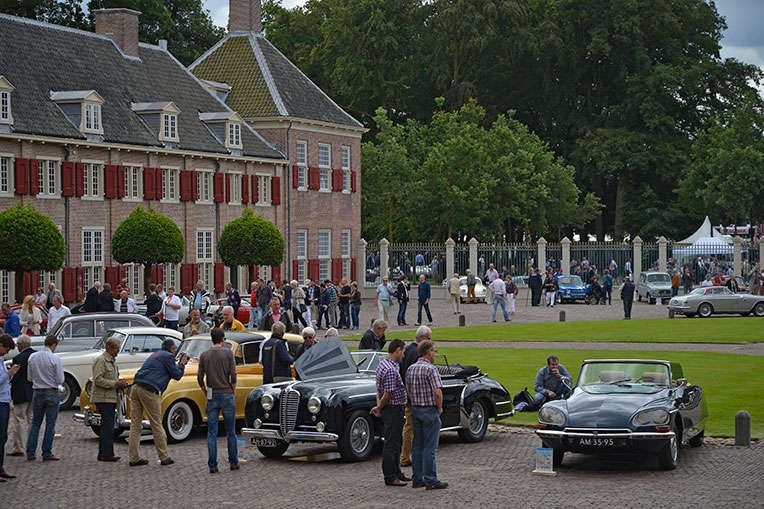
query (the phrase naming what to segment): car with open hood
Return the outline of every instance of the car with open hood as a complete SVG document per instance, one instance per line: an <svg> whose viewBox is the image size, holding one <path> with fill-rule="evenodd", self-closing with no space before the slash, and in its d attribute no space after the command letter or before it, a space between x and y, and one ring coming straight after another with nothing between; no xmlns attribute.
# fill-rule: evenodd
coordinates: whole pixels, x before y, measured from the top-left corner
<svg viewBox="0 0 764 509"><path fill-rule="evenodd" d="M275 458L283 455L291 443L300 442L336 443L344 461L364 461L371 454L375 437L382 436L383 428L382 420L369 413L376 404L376 368L387 353L378 351L362 350L350 352L339 338L331 337L317 343L297 360L294 367L302 380L264 385L253 390L247 399L243 434L264 456ZM479 442L485 437L490 417L500 419L510 415L513 406L508 390L474 366L449 365L445 356L439 354L435 363L443 382L443 396L442 431L457 431L463 442Z"/></svg>
<svg viewBox="0 0 764 509"><path fill-rule="evenodd" d="M707 403L702 388L687 381L679 364L663 360L597 359L584 361L576 385L567 397L546 403L540 408L537 433L545 447L553 449L553 466L560 466L566 452L625 455L639 453L655 454L662 470L674 469L678 461L680 445L688 443L692 447L702 446L708 413Z"/></svg>

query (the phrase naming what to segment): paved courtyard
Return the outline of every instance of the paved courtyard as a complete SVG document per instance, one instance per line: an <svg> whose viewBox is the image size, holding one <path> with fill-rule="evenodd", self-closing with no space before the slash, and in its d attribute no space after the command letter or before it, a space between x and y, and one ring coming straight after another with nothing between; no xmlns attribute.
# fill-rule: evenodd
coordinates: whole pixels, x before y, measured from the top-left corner
<svg viewBox="0 0 764 509"><path fill-rule="evenodd" d="M438 458L438 475L452 486L446 491L430 491L388 487L382 483L380 443L367 463L349 464L336 460L312 462L267 459L248 446L243 456L251 461L235 473L226 469L213 476L207 472L205 431L198 431L186 442L169 446L175 465L159 466L151 438L144 437L141 447L143 455L152 461L145 467L128 467L126 440L117 440L116 453L124 458L118 463L96 462L97 439L90 429L71 421L72 410L60 414L58 430L63 436L54 443L54 453L62 458L58 463L27 462L24 458L6 457L5 469L19 478L0 484L5 507L151 507L176 508L225 506L238 507L446 507L524 508L529 507L761 507L760 488L764 482L764 440L748 448L713 445L682 449L678 470L662 472L653 457L631 460L597 458L568 454L556 478L533 477L535 447L541 444L533 434L492 430L480 444L461 444L454 432L443 433ZM293 445L287 452L288 457L335 451L332 445ZM219 459L225 458L225 437L219 437Z"/></svg>

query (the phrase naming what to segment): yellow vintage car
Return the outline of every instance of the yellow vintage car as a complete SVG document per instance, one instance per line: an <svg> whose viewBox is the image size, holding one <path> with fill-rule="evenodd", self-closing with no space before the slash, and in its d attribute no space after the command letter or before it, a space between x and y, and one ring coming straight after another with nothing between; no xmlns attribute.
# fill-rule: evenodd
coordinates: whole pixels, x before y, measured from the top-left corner
<svg viewBox="0 0 764 509"><path fill-rule="evenodd" d="M206 396L197 383L198 362L201 354L212 347L211 337L207 334L190 337L183 342L176 355L188 354L190 359L180 380L171 380L167 388L161 395L162 422L169 442L179 442L188 438L194 427L206 422L205 408ZM259 362L260 347L262 342L270 337L271 332L261 331L233 332L227 331L226 336L226 344L234 353L237 366L237 382L235 394L236 410L236 419L243 419L247 397L253 389L263 384L262 366ZM92 377L86 384L80 395L80 405L81 413L74 414L74 420L91 427L98 436L101 431L101 417L97 412L95 405L90 403L92 384ZM129 429L131 421L129 398L130 385L126 390L121 392L117 406L117 413L114 434L119 435ZM294 334L285 334L290 352L294 354L302 341L302 337ZM120 377L131 384L138 369L120 371ZM143 420L143 428L149 428L148 420Z"/></svg>

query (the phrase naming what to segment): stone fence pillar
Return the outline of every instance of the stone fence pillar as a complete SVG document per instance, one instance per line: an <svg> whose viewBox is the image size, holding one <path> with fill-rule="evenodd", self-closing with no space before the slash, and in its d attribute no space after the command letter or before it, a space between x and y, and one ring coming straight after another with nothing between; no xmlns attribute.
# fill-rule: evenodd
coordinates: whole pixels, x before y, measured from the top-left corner
<svg viewBox="0 0 764 509"><path fill-rule="evenodd" d="M449 280L453 275L455 271L455 267L454 250L455 243L452 238L448 238L446 242L446 280Z"/></svg>
<svg viewBox="0 0 764 509"><path fill-rule="evenodd" d="M380 240L380 284L383 277L389 277L389 241L384 238Z"/></svg>
<svg viewBox="0 0 764 509"><path fill-rule="evenodd" d="M472 273L472 274L478 275L478 259L477 252L478 242L474 237L469 240L469 267Z"/></svg>
<svg viewBox="0 0 764 509"><path fill-rule="evenodd" d="M537 266L541 269L542 273L546 270L546 251L547 241L542 237L537 240L538 252L538 261Z"/></svg>
<svg viewBox="0 0 764 509"><path fill-rule="evenodd" d="M642 246L643 242L641 238L638 236L633 239L633 281L637 281L642 270Z"/></svg>
<svg viewBox="0 0 764 509"><path fill-rule="evenodd" d="M733 239L733 265L734 273L742 276L744 272L742 265L742 245L743 239L739 236L736 235Z"/></svg>
<svg viewBox="0 0 764 509"><path fill-rule="evenodd" d="M570 274L570 268L571 262L570 253L571 241L566 236L561 240L562 250L562 262L563 274L568 275Z"/></svg>
<svg viewBox="0 0 764 509"><path fill-rule="evenodd" d="M667 245L668 241L663 235L658 239L659 255L659 270L662 272L666 272L667 268Z"/></svg>
<svg viewBox="0 0 764 509"><path fill-rule="evenodd" d="M366 251L367 243L364 238L360 238L358 244L356 270L356 274L352 274L351 278L358 282L359 290L365 286L366 276L365 278L366 270Z"/></svg>

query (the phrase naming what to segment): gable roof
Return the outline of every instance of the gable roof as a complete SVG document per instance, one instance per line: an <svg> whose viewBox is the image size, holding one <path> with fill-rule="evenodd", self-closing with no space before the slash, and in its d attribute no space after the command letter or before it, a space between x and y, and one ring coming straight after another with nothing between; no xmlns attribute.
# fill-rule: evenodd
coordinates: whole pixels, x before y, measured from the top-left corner
<svg viewBox="0 0 764 509"><path fill-rule="evenodd" d="M178 116L179 143L172 146L184 150L226 154L230 153L209 131L199 117L199 112L222 112L230 109L212 93L170 54L156 46L140 43L139 58L126 58L110 37L7 15L0 14L0 71L15 87L12 98L14 121L13 132L85 140L85 135L69 122L51 99L51 92L95 90L104 100L102 111L103 142L165 148L164 144L153 135L133 109L133 104L173 102L181 112ZM253 130L244 128L242 132L243 155L273 159L284 159L284 155Z"/></svg>
<svg viewBox="0 0 764 509"><path fill-rule="evenodd" d="M227 104L246 118L257 117L291 117L328 123L363 130L363 125L340 107L317 86L260 33L251 31L230 33L188 68L200 79L225 83L232 88L226 100Z"/></svg>

